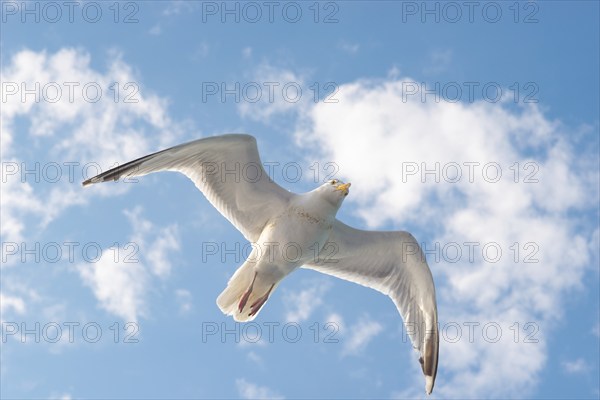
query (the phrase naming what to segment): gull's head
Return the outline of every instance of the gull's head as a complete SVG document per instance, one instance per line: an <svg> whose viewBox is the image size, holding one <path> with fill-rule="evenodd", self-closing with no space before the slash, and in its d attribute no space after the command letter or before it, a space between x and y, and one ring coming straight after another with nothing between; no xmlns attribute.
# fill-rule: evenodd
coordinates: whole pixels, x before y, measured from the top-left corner
<svg viewBox="0 0 600 400"><path fill-rule="evenodd" d="M337 179L333 179L328 181L322 185L317 189L324 198L330 203L338 208L340 207L345 197L349 194L349 189L352 183L345 183Z"/></svg>
<svg viewBox="0 0 600 400"><path fill-rule="evenodd" d="M348 195L349 193L349 189L351 185L351 183L345 183L336 179L332 179L334 180L328 181L329 185L334 187L334 192L340 192L344 197Z"/></svg>

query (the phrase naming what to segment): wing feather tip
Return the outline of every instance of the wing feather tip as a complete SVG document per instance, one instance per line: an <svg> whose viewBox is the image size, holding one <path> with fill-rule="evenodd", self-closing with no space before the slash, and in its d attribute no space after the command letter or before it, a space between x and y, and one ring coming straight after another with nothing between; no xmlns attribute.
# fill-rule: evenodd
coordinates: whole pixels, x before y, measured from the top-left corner
<svg viewBox="0 0 600 400"><path fill-rule="evenodd" d="M82 182L82 186L85 187L95 184L99 182L104 182L108 179L103 178L101 175L97 175L97 176L90 178Z"/></svg>
<svg viewBox="0 0 600 400"><path fill-rule="evenodd" d="M86 187L98 182L97 177L93 177L93 178L88 179L82 182L82 186L85 187Z"/></svg>
<svg viewBox="0 0 600 400"><path fill-rule="evenodd" d="M435 380L433 376L425 376L425 382L426 380L425 388L426 394L429 395L432 393L434 385L434 382Z"/></svg>
<svg viewBox="0 0 600 400"><path fill-rule="evenodd" d="M425 378L425 390L428 396L432 393L437 373L439 352L439 334L437 328L437 323L436 323L432 332L427 332L428 337L425 339L424 346L424 352L419 360L421 364Z"/></svg>

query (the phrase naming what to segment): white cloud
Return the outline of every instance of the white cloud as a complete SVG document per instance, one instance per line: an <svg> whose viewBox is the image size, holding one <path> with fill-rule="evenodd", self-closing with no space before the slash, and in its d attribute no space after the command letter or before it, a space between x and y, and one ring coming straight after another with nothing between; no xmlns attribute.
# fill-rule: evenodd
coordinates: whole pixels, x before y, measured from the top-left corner
<svg viewBox="0 0 600 400"><path fill-rule="evenodd" d="M144 298L147 284L148 276L143 266L136 262L126 262L121 258L114 260L114 254L123 253L125 249L110 248L109 251L105 251L97 262L77 265L77 269L84 283L90 287L102 308L128 322L135 322L146 313Z"/></svg>
<svg viewBox="0 0 600 400"><path fill-rule="evenodd" d="M253 351L249 351L247 355L247 358L255 364L261 367L265 366L264 365L263 359L258 354Z"/></svg>
<svg viewBox="0 0 600 400"><path fill-rule="evenodd" d="M30 316L37 305L43 304L48 305L51 299L41 296L36 289L29 287L23 280L15 279L7 279L11 276L10 271L2 270L1 274L2 280L0 287L1 288L0 297L0 317L3 322L23 316Z"/></svg>
<svg viewBox="0 0 600 400"><path fill-rule="evenodd" d="M126 64L118 53L109 53L106 73L91 68L91 56L86 52L70 48L64 48L54 53L23 50L13 56L3 68L1 79L7 89L3 94L2 130L0 139L3 151L3 166L1 206L3 240L16 242L26 239L26 232L34 222L43 228L71 206L88 203L90 196L120 194L127 189L127 185L116 188L97 187L83 191L80 185L85 173L99 172L95 166L103 169L147 153L152 149L170 144L181 134L180 128L167 117L166 101L146 91L130 66ZM53 182L49 181L41 171L36 175L22 176L23 171L37 168L42 171L51 163L59 165L60 180ZM149 140L144 133L148 130L156 130L162 133ZM25 116L30 125L18 126L16 120ZM30 160L31 152L37 149L43 155ZM23 98L24 89L36 92ZM65 167L64 162L75 163L75 167ZM7 170L9 166L17 170Z"/></svg>
<svg viewBox="0 0 600 400"><path fill-rule="evenodd" d="M341 49L346 52L353 55L358 53L360 46L358 43L351 43L343 42L340 46Z"/></svg>
<svg viewBox="0 0 600 400"><path fill-rule="evenodd" d="M162 31L162 28L160 24L155 24L148 32L150 35L157 36L161 35Z"/></svg>
<svg viewBox="0 0 600 400"><path fill-rule="evenodd" d="M258 400L259 399L270 399L274 400L279 399L284 399L284 397L278 394L271 389L265 386L260 386L253 383L249 382L245 379L241 378L242 379L236 379L236 386L239 394L241 398L246 399Z"/></svg>
<svg viewBox="0 0 600 400"><path fill-rule="evenodd" d="M185 314L189 313L192 309L193 304L192 301L192 294L188 290L182 289L177 289L175 292L175 296L177 301L179 305L179 311L181 314Z"/></svg>
<svg viewBox="0 0 600 400"><path fill-rule="evenodd" d="M141 216L141 209L137 208L132 211L124 211L133 227L133 232L129 242L118 248L111 248L103 252L99 260L95 262L78 264L76 268L85 284L90 286L101 307L128 322L136 322L139 318L147 315L146 293L151 285L152 274L164 279L167 275L164 271L170 271L169 253L180 248L176 246L167 246L163 244L177 241L172 232L177 229L175 225L164 228L156 228L152 223ZM154 235L152 242L149 238Z"/></svg>
<svg viewBox="0 0 600 400"><path fill-rule="evenodd" d="M307 78L290 70L277 68L267 63L263 63L254 70L251 75L247 77L249 85L258 85L261 91L260 97L253 92L248 91L246 101L241 101L238 107L238 110L242 117L257 121L268 122L276 116L285 113L295 113L299 106L308 104L313 98L313 94L310 89L305 83Z"/></svg>
<svg viewBox="0 0 600 400"><path fill-rule="evenodd" d="M562 363L563 368L567 373L571 374L575 374L584 372L589 369L589 367L585 360L581 358L578 358L578 359L570 361L566 361Z"/></svg>
<svg viewBox="0 0 600 400"><path fill-rule="evenodd" d="M180 250L177 224L173 224L158 230L152 223L141 216L142 212L141 207L137 207L130 211L124 212L130 223L134 228L134 233L132 237L132 242L136 243L140 248L144 250L144 257L150 267L151 272L155 275L161 278L166 278L170 273L172 266L169 253ZM154 236L154 239L150 245L149 241L150 236Z"/></svg>
<svg viewBox="0 0 600 400"><path fill-rule="evenodd" d="M50 397L51 400L70 400L72 399L72 395L68 393L65 393L61 394L52 394Z"/></svg>
<svg viewBox="0 0 600 400"><path fill-rule="evenodd" d="M163 15L168 16L177 15L183 13L189 13L194 11L197 7L196 3L183 0L170 0L167 5L163 11Z"/></svg>
<svg viewBox="0 0 600 400"><path fill-rule="evenodd" d="M299 292L286 290L284 293L283 300L286 310L285 318L287 322L299 322L306 321L317 308L323 304L323 297L331 285L327 280L312 282L309 288L298 291Z"/></svg>
<svg viewBox="0 0 600 400"><path fill-rule="evenodd" d="M22 242L24 238L23 233L25 229L25 222L22 218L23 214L32 213L39 215L43 215L44 206L41 201L33 196L33 189L31 185L27 183L21 183L16 179L8 179L3 171L0 201L0 211L2 222L0 229L0 233L3 238L3 242L11 242L18 243ZM18 166L20 164L13 158L6 160L3 159L2 168L14 165ZM3 267L9 265L3 263ZM2 147L5 148L3 142Z"/></svg>
<svg viewBox="0 0 600 400"><path fill-rule="evenodd" d="M348 336L344 339L342 354L345 355L358 355L363 351L371 340L383 330L383 326L379 323L373 320L367 315L360 318L356 323L347 329Z"/></svg>
<svg viewBox="0 0 600 400"><path fill-rule="evenodd" d="M251 329L249 331L253 333L248 333L248 336L242 336L241 340L237 344L240 348L244 348L263 347L267 346L268 343L263 336L256 338L254 335L254 331Z"/></svg>
<svg viewBox="0 0 600 400"><path fill-rule="evenodd" d="M593 148L569 141L575 135L558 121L550 120L536 104L514 105L507 98L495 104L483 101L471 102L422 101L420 96L406 97L405 84L417 80L390 78L386 80L364 80L341 85L337 94L338 103L304 104L292 110L298 119L295 133L298 144L321 154L322 160L336 160L341 176L354 184L344 208L356 210L355 214L369 227L405 229L412 226L423 230L415 236L430 249L440 246L428 258L437 286L441 322L496 322L507 332L514 323L532 322L546 335L537 335L538 344L516 343L505 334L496 344L481 340L441 344L440 371L444 371L444 378L436 386L438 394L451 397L522 396L533 390L547 357L546 341L552 324L561 318L562 303L567 291L583 287L582 279L593 258L595 225L585 215L594 210L598 202L598 175ZM488 243L497 244L503 252L498 262L487 262L481 248ZM461 248L462 257L454 262L440 250L452 242ZM492 173L485 175L482 167L488 163L501 168L502 175L496 183ZM446 167L461 167L462 177L455 183L450 182L453 176ZM472 261L464 243L478 242ZM471 181L468 165L479 163ZM417 166L419 174L407 175L408 168ZM436 175L420 173L437 167L440 172ZM529 175L538 181L529 183L523 181Z"/></svg>
<svg viewBox="0 0 600 400"><path fill-rule="evenodd" d="M429 61L428 65L424 69L424 74L438 74L447 70L452 62L453 54L452 49L447 49L443 50L436 50L430 53Z"/></svg>
<svg viewBox="0 0 600 400"><path fill-rule="evenodd" d="M397 65L393 65L387 72L387 78L391 80L397 80L400 76L400 70Z"/></svg>
<svg viewBox="0 0 600 400"><path fill-rule="evenodd" d="M195 60L199 60L203 58L207 57L210 51L210 45L205 41L201 41L196 47L194 51L192 56Z"/></svg>
<svg viewBox="0 0 600 400"><path fill-rule="evenodd" d="M243 58L249 58L251 57L253 52L253 48L249 46L242 48L242 54Z"/></svg>
<svg viewBox="0 0 600 400"><path fill-rule="evenodd" d="M162 278L168 276L172 268L172 264L169 258L169 253L180 250L178 235L178 230L176 225L172 225L162 229L160 234L149 248L145 256L148 260L154 274Z"/></svg>
<svg viewBox="0 0 600 400"><path fill-rule="evenodd" d="M340 314L336 313L332 313L325 318L324 322L325 324L330 323L334 324L337 329L341 334L344 330L345 326L343 317Z"/></svg>
<svg viewBox="0 0 600 400"><path fill-rule="evenodd" d="M600 337L600 321L597 321L595 325L592 329L591 331L594 336Z"/></svg>
<svg viewBox="0 0 600 400"><path fill-rule="evenodd" d="M27 243L32 237L41 235L46 227L74 206L87 204L92 197L120 195L132 185L105 186L100 185L84 190L80 183L86 177L121 162L135 158L155 149L171 144L181 135L182 129L168 117L166 100L146 90L132 67L125 63L118 52L108 52L104 72L94 68L89 53L79 49L63 48L55 52L23 50L8 59L2 70L3 91L0 140L2 147L2 180L0 200L1 235L4 242ZM177 248L173 238L178 232L173 228L167 228L154 248L150 248L148 261L157 275L168 275L171 266L162 255ZM96 266L85 274L89 282L96 282L95 290L111 310L118 306L110 301L102 283L107 277ZM112 261L106 254L99 262L116 273L123 282L128 282L135 273L136 268ZM139 290L135 284L128 289L130 297L120 315L129 317L137 314ZM44 168L52 164L59 166L59 180L52 181L43 174ZM15 278L13 271L3 272L2 292L6 295L6 289ZM13 257L9 263L3 263L2 267L19 265L17 257ZM38 171L37 175L21 175L25 169ZM22 98L25 89L36 92ZM161 135L148 135L149 130Z"/></svg>
<svg viewBox="0 0 600 400"><path fill-rule="evenodd" d="M0 293L0 314L3 314L11 310L17 314L24 314L26 310L25 303L23 299L15 296L11 296L5 295Z"/></svg>
<svg viewBox="0 0 600 400"><path fill-rule="evenodd" d="M331 323L335 325L336 333L342 337L341 343L343 344L341 356L356 355L360 355L368 345L373 338L382 332L384 327L379 322L375 321L367 314L360 316L356 322L351 325L347 325L343 317L339 314L334 312L330 314L325 318L324 323Z"/></svg>

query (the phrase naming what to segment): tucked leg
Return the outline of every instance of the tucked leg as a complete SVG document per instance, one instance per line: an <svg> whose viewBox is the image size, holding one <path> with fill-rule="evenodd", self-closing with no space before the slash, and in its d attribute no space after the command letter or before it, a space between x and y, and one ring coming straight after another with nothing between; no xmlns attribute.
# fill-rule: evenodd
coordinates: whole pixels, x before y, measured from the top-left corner
<svg viewBox="0 0 600 400"><path fill-rule="evenodd" d="M252 292L254 283L256 279L257 273L258 272L255 272L254 277L250 285L240 300L238 307L240 313L242 311L246 304Z"/></svg>
<svg viewBox="0 0 600 400"><path fill-rule="evenodd" d="M259 311L262 306L267 300L274 286L274 284L272 284L266 294L259 298L250 306L251 310L251 312L247 315L252 316L253 316Z"/></svg>

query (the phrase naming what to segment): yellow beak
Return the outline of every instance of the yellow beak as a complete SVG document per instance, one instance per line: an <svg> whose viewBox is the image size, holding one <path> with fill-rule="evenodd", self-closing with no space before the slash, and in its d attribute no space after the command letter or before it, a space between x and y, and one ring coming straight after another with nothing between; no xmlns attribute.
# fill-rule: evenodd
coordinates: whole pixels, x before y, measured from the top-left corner
<svg viewBox="0 0 600 400"><path fill-rule="evenodd" d="M349 188L351 185L351 183L344 183L346 184L341 184L337 186L335 190L339 190L343 192L343 193L347 195L349 192Z"/></svg>

